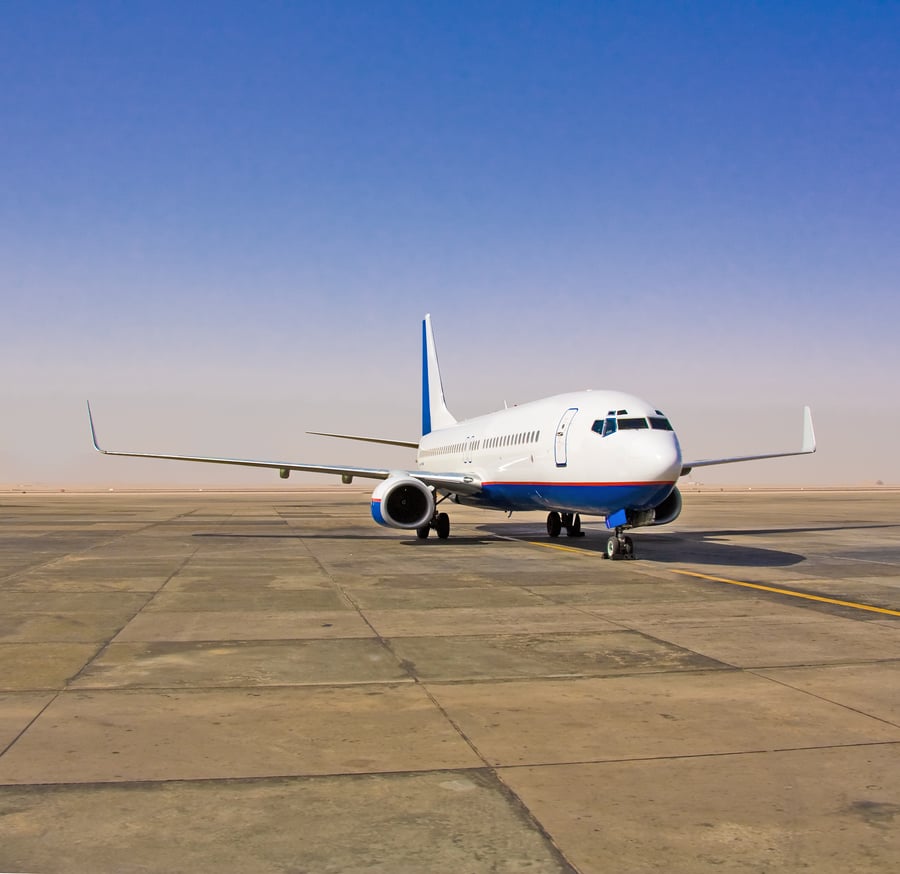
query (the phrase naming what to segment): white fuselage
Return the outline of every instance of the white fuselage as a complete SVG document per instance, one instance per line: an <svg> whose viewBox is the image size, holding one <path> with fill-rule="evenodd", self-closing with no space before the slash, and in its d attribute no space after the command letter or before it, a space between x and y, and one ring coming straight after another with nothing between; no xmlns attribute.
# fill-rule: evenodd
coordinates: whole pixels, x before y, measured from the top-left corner
<svg viewBox="0 0 900 874"><path fill-rule="evenodd" d="M483 484L481 493L473 497L459 496L460 502L510 511L538 509L606 515L625 507L636 510L653 508L668 496L681 472L681 450L674 430L651 427L646 423L666 421L663 414L639 398L620 392L595 390L559 395L470 419L422 436L417 456L418 472L469 472ZM640 428L623 427L603 436L602 425L611 416L632 426L644 420Z"/></svg>

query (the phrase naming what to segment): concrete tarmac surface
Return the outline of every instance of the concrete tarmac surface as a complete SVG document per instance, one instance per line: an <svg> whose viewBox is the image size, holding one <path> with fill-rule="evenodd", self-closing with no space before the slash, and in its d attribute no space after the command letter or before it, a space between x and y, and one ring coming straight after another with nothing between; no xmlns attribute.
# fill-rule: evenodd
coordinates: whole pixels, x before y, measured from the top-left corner
<svg viewBox="0 0 900 874"><path fill-rule="evenodd" d="M540 514L504 515L451 506L451 538L444 542L377 527L368 516L368 492L346 487L249 493L0 494L0 872L43 872L472 872L894 872L900 869L900 491L688 492L682 517L671 526L635 531L637 561L605 561L603 522L585 519L586 537L549 539Z"/></svg>

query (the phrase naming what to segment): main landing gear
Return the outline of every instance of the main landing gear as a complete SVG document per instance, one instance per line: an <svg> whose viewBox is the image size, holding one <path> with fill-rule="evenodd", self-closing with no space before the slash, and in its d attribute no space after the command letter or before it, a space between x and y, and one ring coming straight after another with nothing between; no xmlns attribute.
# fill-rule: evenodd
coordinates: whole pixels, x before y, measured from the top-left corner
<svg viewBox="0 0 900 874"><path fill-rule="evenodd" d="M606 548L603 554L604 558L611 559L623 558L628 559L634 559L634 545L631 537L622 535L623 529L620 527L615 529L615 533L607 541Z"/></svg>
<svg viewBox="0 0 900 874"><path fill-rule="evenodd" d="M416 529L418 539L427 539L431 530L434 529L439 539L448 539L450 531L450 522L448 514L443 512L435 513L434 518L428 523Z"/></svg>
<svg viewBox="0 0 900 874"><path fill-rule="evenodd" d="M559 536L564 526L568 537L576 537L585 536L581 528L580 514L566 513L561 514L555 511L548 513L547 522L547 532L549 536L554 538Z"/></svg>

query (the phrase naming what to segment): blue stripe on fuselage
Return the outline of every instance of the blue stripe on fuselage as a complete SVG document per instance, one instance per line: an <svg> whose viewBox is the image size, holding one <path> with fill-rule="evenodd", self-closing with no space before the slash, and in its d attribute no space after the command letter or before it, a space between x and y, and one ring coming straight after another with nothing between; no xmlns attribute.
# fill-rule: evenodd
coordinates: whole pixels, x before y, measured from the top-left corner
<svg viewBox="0 0 900 874"><path fill-rule="evenodd" d="M471 497L460 496L462 502L476 504L503 510L554 510L576 512L594 515L606 515L622 508L641 510L655 507L665 499L672 490L674 482L633 483L508 483L496 482L483 484L481 494Z"/></svg>

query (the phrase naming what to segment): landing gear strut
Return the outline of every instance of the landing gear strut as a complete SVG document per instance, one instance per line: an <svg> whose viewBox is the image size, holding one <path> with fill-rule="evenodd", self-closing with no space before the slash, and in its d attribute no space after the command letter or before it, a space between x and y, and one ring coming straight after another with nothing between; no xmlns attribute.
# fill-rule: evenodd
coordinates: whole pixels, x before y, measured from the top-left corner
<svg viewBox="0 0 900 874"><path fill-rule="evenodd" d="M623 536L621 527L617 527L614 534L610 536L607 542L604 557L608 559L615 559L617 558L634 559L634 546L632 538L628 536Z"/></svg>

